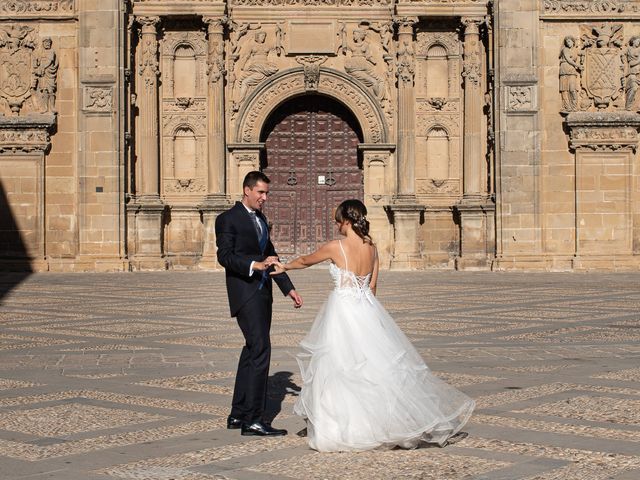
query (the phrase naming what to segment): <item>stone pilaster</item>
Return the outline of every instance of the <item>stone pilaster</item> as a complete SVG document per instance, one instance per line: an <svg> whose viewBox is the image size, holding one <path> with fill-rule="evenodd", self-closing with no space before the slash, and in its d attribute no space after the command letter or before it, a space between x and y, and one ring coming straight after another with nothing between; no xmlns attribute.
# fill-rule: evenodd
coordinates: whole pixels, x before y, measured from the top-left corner
<svg viewBox="0 0 640 480"><path fill-rule="evenodd" d="M414 80L415 71L414 40L414 25L418 18L410 17L398 19L398 49L397 53L398 103L398 113L397 184L397 198L404 203L415 203L415 103Z"/></svg>
<svg viewBox="0 0 640 480"><path fill-rule="evenodd" d="M481 74L481 45L479 27L484 19L472 17L461 19L464 26L464 65L462 74L464 79L464 136L463 159L463 198L479 200L486 196L486 169L482 147L482 121L484 97L482 89Z"/></svg>
<svg viewBox="0 0 640 480"><path fill-rule="evenodd" d="M462 17L464 29L464 59L462 75L464 79L464 133L463 156L463 198L455 208L460 220L460 254L456 261L456 268L461 269L483 269L489 267L489 258L494 252L494 233L493 226L495 215L495 205L488 200L487 181L487 169L483 147L483 106L484 100L482 74L482 43L480 37L480 26L485 20L481 17Z"/></svg>
<svg viewBox="0 0 640 480"><path fill-rule="evenodd" d="M224 40L223 35L225 18L205 17L204 21L208 26L208 110L209 117L208 128L208 196L211 200L224 198L225 194L226 172L225 117L224 98Z"/></svg>
<svg viewBox="0 0 640 480"><path fill-rule="evenodd" d="M167 267L163 257L163 219L165 207L159 197L159 167L158 82L159 70L157 28L161 18L156 16L135 17L141 27L136 87L138 112L137 132L139 140L138 146L139 176L136 180L136 193L127 209L130 225L133 229L133 237L129 244L129 251L134 254L131 260L131 269L162 269Z"/></svg>
<svg viewBox="0 0 640 480"><path fill-rule="evenodd" d="M387 208L393 217L394 235L394 250L389 267L400 270L421 268L422 264L419 248L418 235L422 211L424 207L418 204L415 194L415 94L414 87L415 65L414 42L414 26L417 21L417 17L404 17L395 19L398 27L397 72L398 98L397 147L396 157L397 163L397 189L392 202Z"/></svg>
<svg viewBox="0 0 640 480"><path fill-rule="evenodd" d="M136 195L138 203L145 204L160 203L159 194L159 137L158 114L158 79L159 73L157 27L161 18L154 16L136 18L141 25L140 56L138 67L137 102L139 113L137 128L140 140L139 147L140 176L136 186Z"/></svg>
<svg viewBox="0 0 640 480"><path fill-rule="evenodd" d="M208 164L208 185L207 196L199 208L202 214L203 224L203 246L202 257L198 265L201 269L210 269L219 267L216 256L216 250L215 221L218 215L230 206L226 195L226 163L224 84L225 71L224 62L224 17L203 17L204 22L208 25Z"/></svg>

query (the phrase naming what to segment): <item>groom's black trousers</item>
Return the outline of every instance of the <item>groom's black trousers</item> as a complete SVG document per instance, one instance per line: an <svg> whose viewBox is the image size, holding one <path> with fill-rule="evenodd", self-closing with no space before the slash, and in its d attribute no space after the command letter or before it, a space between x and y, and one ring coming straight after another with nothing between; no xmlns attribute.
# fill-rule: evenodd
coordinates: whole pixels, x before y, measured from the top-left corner
<svg viewBox="0 0 640 480"><path fill-rule="evenodd" d="M238 312L236 318L245 339L245 345L242 350L239 360L232 403L231 416L249 422L261 420L266 406L266 392L271 352L270 329L272 314L272 296L271 289L266 286L256 293Z"/></svg>

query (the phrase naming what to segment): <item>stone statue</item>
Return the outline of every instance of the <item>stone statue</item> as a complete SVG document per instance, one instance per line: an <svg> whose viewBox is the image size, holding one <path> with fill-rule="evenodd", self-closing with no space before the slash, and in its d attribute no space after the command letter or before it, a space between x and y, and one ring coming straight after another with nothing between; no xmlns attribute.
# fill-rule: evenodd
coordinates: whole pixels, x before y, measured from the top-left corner
<svg viewBox="0 0 640 480"><path fill-rule="evenodd" d="M365 30L358 28L353 31L353 44L349 49L352 56L345 61L345 71L361 82L366 86L372 89L375 96L379 99L383 96L384 90L381 81L376 74L374 69L377 64L371 53L372 49Z"/></svg>
<svg viewBox="0 0 640 480"><path fill-rule="evenodd" d="M573 50L576 43L575 37L570 36L566 36L559 57L560 61L559 76L559 89L562 101L562 107L564 111L574 111L578 109L579 84L579 72L583 69L577 62L577 55L575 55Z"/></svg>
<svg viewBox="0 0 640 480"><path fill-rule="evenodd" d="M244 59L238 66L243 72L239 83L238 94L235 98L237 103L244 98L249 89L256 86L266 78L275 74L278 70L278 66L268 60L268 54L276 48L266 42L267 34L265 31L257 31L254 36L254 39L245 54Z"/></svg>
<svg viewBox="0 0 640 480"><path fill-rule="evenodd" d="M625 92L626 96L625 107L628 110L637 110L638 108L636 101L638 89L640 88L640 36L633 36L629 41L629 45L627 49L626 56L628 67L625 85Z"/></svg>
<svg viewBox="0 0 640 480"><path fill-rule="evenodd" d="M42 41L42 50L39 56L35 57L33 66L35 75L32 88L36 93L35 97L39 108L40 113L55 113L55 102L57 87L57 73L59 66L56 54L52 47L52 39L46 36Z"/></svg>

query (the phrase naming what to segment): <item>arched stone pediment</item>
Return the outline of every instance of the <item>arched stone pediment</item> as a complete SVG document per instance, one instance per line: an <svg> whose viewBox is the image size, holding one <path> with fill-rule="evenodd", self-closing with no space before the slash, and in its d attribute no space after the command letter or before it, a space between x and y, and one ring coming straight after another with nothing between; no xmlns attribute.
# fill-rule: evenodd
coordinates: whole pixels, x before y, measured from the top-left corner
<svg viewBox="0 0 640 480"><path fill-rule="evenodd" d="M345 74L331 69L321 67L317 89L310 90L306 89L304 71L301 66L283 71L269 78L269 80L255 90L240 109L236 128L235 139L237 143L259 143L261 132L266 120L275 109L287 99L307 93L314 93L327 96L335 99L350 109L360 124L363 133L364 143L388 143L388 127L385 122L384 115L378 103L367 91Z"/></svg>

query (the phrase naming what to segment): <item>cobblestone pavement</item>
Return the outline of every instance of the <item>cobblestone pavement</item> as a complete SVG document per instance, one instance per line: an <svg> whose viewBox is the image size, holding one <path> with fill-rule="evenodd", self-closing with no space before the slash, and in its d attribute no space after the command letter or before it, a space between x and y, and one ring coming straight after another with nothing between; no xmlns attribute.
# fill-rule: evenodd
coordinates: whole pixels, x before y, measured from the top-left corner
<svg viewBox="0 0 640 480"><path fill-rule="evenodd" d="M244 436L225 429L235 367L242 341L238 326L228 316L223 274L180 272L112 274L1 274L0 341L0 478L84 480L112 479L185 480L347 479L632 480L640 477L640 274L551 274L428 272L408 273L382 272L380 298L437 374L475 398L479 407L466 427L469 437L445 448L324 454L309 450L304 439L295 435L305 424L291 412L300 380L293 354L330 288L327 270L317 269L291 275L306 303L300 312L293 309L288 299L276 298L272 339L274 350L271 368L269 410L275 426L289 428L290 436L266 439Z"/></svg>

